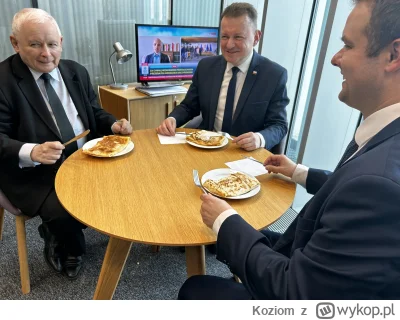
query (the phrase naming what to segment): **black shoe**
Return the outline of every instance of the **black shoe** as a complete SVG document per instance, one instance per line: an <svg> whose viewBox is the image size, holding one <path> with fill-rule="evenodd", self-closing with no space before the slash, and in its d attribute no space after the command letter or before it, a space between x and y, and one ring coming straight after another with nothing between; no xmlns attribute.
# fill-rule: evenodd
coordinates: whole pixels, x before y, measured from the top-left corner
<svg viewBox="0 0 400 320"><path fill-rule="evenodd" d="M212 244L210 245L206 245L206 247L208 251L209 252L214 255L216 255L216 244Z"/></svg>
<svg viewBox="0 0 400 320"><path fill-rule="evenodd" d="M45 240L44 255L45 259L48 265L58 273L62 273L61 253L61 249L59 245L56 240L54 235L50 233L47 226L45 224L41 224L38 229L40 236Z"/></svg>
<svg viewBox="0 0 400 320"><path fill-rule="evenodd" d="M82 257L83 256L77 256L67 255L67 256L64 262L64 273L67 278L71 280L75 280L78 277L82 267L83 262Z"/></svg>

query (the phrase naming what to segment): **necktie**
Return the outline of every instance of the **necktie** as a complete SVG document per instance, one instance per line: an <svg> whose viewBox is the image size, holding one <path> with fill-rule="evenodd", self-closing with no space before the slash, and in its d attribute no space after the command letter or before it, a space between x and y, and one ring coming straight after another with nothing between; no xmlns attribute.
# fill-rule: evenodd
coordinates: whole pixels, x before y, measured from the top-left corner
<svg viewBox="0 0 400 320"><path fill-rule="evenodd" d="M63 106L57 94L54 89L50 83L51 76L47 73L42 73L41 77L44 81L44 83L47 93L49 103L53 111L54 116L56 120L60 133L62 137L62 142L66 142L71 139L74 138L75 134L67 116ZM73 142L65 148L64 153L66 157L67 157L79 148L77 148L77 143Z"/></svg>
<svg viewBox="0 0 400 320"><path fill-rule="evenodd" d="M358 146L354 138L350 141L350 142L345 151L335 170L335 171L343 165L349 157L353 155L358 149Z"/></svg>
<svg viewBox="0 0 400 320"><path fill-rule="evenodd" d="M232 124L233 109L236 86L237 73L240 69L238 67L234 67L230 70L232 70L232 77L229 83L227 93L226 101L223 120L222 129L223 132L227 132L230 133Z"/></svg>

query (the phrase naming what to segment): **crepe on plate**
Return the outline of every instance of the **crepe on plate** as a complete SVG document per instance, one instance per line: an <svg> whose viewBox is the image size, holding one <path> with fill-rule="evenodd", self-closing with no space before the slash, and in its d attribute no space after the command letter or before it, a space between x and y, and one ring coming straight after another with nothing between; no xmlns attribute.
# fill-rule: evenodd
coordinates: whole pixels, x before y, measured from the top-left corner
<svg viewBox="0 0 400 320"><path fill-rule="evenodd" d="M111 157L117 154L122 151L127 147L131 140L129 136L109 135L110 136L105 136L92 147L83 151L83 153L94 156L101 157Z"/></svg>
<svg viewBox="0 0 400 320"><path fill-rule="evenodd" d="M219 196L226 197L232 197L241 195L249 192L255 188L259 185L259 181L254 178L239 172L236 172L217 180L213 180L209 179L204 182L203 185L208 191Z"/></svg>
<svg viewBox="0 0 400 320"><path fill-rule="evenodd" d="M207 146L221 146L225 139L226 138L221 135L216 135L214 132L203 130L195 132L191 133L190 133L186 136L186 140L194 143L198 145Z"/></svg>

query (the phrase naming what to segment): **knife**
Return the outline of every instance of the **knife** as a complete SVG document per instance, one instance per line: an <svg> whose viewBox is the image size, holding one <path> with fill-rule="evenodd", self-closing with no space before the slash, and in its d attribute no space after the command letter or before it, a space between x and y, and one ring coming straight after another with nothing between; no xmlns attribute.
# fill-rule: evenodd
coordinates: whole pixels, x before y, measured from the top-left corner
<svg viewBox="0 0 400 320"><path fill-rule="evenodd" d="M90 133L90 129L87 130L80 134L76 136L62 145L66 146L69 145L69 144L82 138L83 137L84 137Z"/></svg>

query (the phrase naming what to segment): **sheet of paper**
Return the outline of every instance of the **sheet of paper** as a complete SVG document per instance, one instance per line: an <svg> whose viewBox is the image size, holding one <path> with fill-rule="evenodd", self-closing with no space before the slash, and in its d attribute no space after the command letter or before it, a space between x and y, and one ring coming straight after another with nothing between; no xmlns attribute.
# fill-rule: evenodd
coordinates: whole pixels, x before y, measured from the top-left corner
<svg viewBox="0 0 400 320"><path fill-rule="evenodd" d="M158 137L161 144L179 144L186 143L186 135L183 135L177 134L174 136L166 136L158 134Z"/></svg>
<svg viewBox="0 0 400 320"><path fill-rule="evenodd" d="M241 171L253 176L256 176L268 173L268 172L262 164L256 162L249 159L243 159L235 161L225 163L230 169Z"/></svg>

